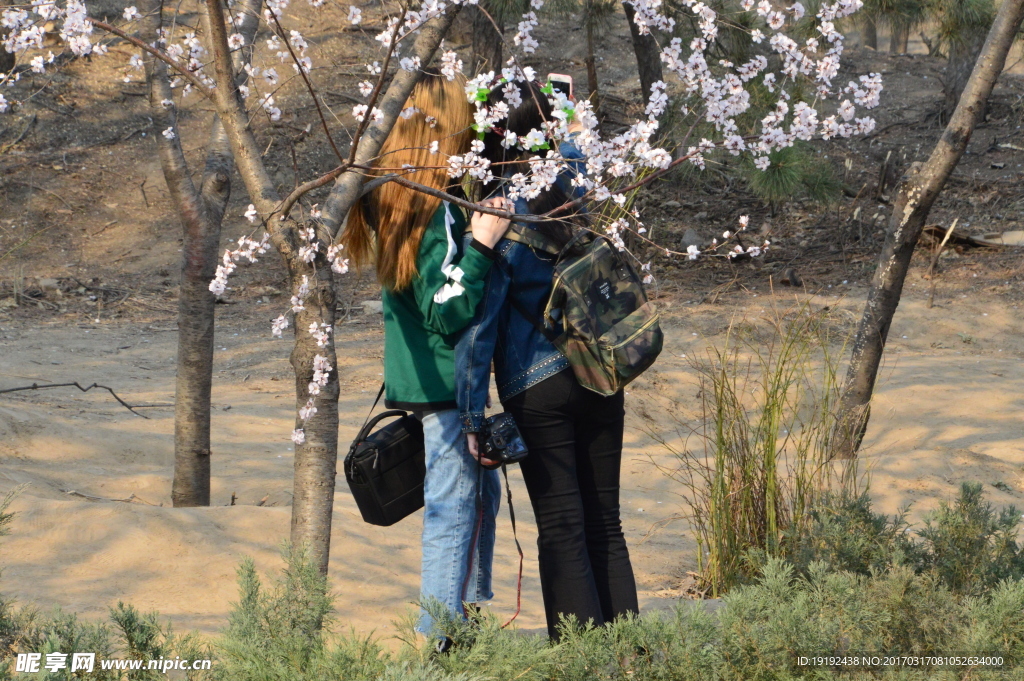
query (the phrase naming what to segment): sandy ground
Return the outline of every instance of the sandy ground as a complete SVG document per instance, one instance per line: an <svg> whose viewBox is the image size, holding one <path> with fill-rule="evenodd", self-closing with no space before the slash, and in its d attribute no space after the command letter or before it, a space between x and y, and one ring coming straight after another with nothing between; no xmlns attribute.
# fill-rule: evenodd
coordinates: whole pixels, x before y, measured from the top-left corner
<svg viewBox="0 0 1024 681"><path fill-rule="evenodd" d="M0 493L28 483L13 507L19 514L2 546L3 591L24 603L61 607L98 619L119 599L162 614L178 628L213 632L223 625L236 592L234 572L242 556L253 556L262 572L280 567L279 546L287 538L293 453L288 437L292 415L287 341L271 341L267 329L234 322L219 324L214 395L213 507L197 509L169 508L173 421L171 408L146 409L148 420L134 416L104 394L61 390L0 395ZM961 480L979 480L995 504L1019 502L1024 492L1024 429L1019 418L1024 402L1024 325L1018 306L993 297L949 298L927 310L920 280L912 287L897 316L864 450L877 509L891 513L911 502L913 520L953 494ZM669 312L667 347L656 367L630 388L622 512L645 608L669 606L694 558L695 544L684 520L658 523L682 512L675 485L656 470L651 460L667 465L673 458L645 434L639 404L671 430L663 405L674 400L695 415L697 382L689 360L710 344L722 342L730 319L756 318L770 301L749 291L716 306L676 303ZM125 322L22 324L0 323L0 389L34 382L97 381L113 387L131 403L169 403L173 398L174 327L129 325ZM386 530L363 524L341 476L336 496L330 572L339 621L362 632L386 633L417 597L420 514ZM365 414L381 372L381 318L372 314L353 317L338 333L342 383L340 441L348 443ZM526 560L521 627L539 630L543 619L534 548L535 534L527 498L517 472L513 472L513 493ZM506 508L499 519L494 609L503 616L514 611L516 557ZM860 307L863 292L854 289L838 304L851 321ZM112 499L135 497L145 504L87 500L70 492ZM836 304L836 299L814 298L811 305Z"/></svg>
<svg viewBox="0 0 1024 681"><path fill-rule="evenodd" d="M99 619L120 599L160 613L178 628L212 632L223 626L236 593L235 568L249 554L263 573L281 567L279 547L288 535L293 454L290 440L293 400L287 341L271 341L268 321L283 309L279 299L254 303L270 287L284 288L279 262L268 256L262 278L237 292L242 303L218 307L217 362L214 391L213 507L201 509L170 509L173 415L171 408L146 409L147 421L124 410L105 393L69 389L0 395L0 493L28 483L12 507L19 513L10 536L0 540L0 591L41 608L60 607ZM174 400L175 313L180 230L153 154L146 107L138 84L124 86L119 77L130 53L114 49L87 67L68 68L25 113L39 116L34 132L4 158L0 174L19 181L1 187L0 253L41 232L0 269L0 302L25 278L50 277L108 288L110 308L97 318L85 291L56 300L48 294L34 313L0 310L0 388L75 380L107 384L132 403L166 404ZM1011 256L993 264L969 253L942 271L948 290L927 310L918 261L895 322L863 453L878 509L891 513L909 503L915 520L967 480L981 480L994 504L1019 503L1024 491L1024 430L1020 418L1024 388L1024 338L1017 273L993 279L992 268L1019 268ZM666 350L656 366L630 388L622 512L645 608L669 606L694 563L695 544L681 513L678 488L655 468L674 459L646 434L641 406L671 435L666 405L678 401L691 426L699 405L697 377L689 362L709 344L720 344L731 319L761 315L768 276L793 262L809 286L842 290L843 300L815 298L812 305L840 305L850 326L858 317L865 289L839 285L869 278L880 242L848 247L864 226L853 220L855 200L834 215L803 213L792 203L776 221L772 267L667 272L665 289L671 303ZM336 496L331 573L340 623L386 635L418 594L420 516L384 530L363 524L342 479ZM878 70L886 74L884 136L823 148L853 166L842 177L856 189L870 187L888 150L908 150L907 162L926 154L940 130L926 116L938 103L938 61L854 50L850 74ZM956 215L984 230L1019 229L1021 153L994 144L1017 134L1018 82L1002 80L997 115L977 136L932 216L945 225ZM337 329L342 386L340 442L349 443L366 413L381 376L381 317L359 314ZM321 141L294 134L317 118L300 89L282 93L287 118L275 125L256 122L261 145L271 143L269 170L281 187L293 187L291 144L296 145L304 171L326 170L335 165ZM711 235L733 227L739 209L760 223L768 210L742 191L707 194L667 184L651 203L678 198L676 209L663 208L667 227L681 233L690 225ZM353 91L371 35L335 42L331 20L288 15L311 39L326 90ZM624 112L639 94L625 21L617 21L601 39L600 84ZM526 554L521 627L537 631L544 625L529 504L517 472L512 472L513 495ZM553 50L532 62L539 70L571 73L584 83L582 32L545 25L537 33ZM517 556L503 507L496 559L496 612L507 617L514 611ZM198 111L182 120L182 136L192 168L200 167L207 116ZM249 201L237 180L224 229L224 245L252 228L242 216ZM699 305L687 302L738 276L738 290ZM881 212L863 189L862 221ZM363 290L344 289L344 304L370 296ZM27 75L20 85L26 93L46 84ZM332 104L347 123L348 99ZM132 503L88 499L79 495L116 499L136 498ZM110 0L113 16L126 3ZM1011 72L1023 68L1016 53Z"/></svg>

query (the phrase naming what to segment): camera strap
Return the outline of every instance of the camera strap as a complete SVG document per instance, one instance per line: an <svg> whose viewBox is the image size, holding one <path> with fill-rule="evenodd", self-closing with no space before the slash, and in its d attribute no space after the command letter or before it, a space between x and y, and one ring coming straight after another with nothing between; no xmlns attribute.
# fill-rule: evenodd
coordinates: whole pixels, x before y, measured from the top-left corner
<svg viewBox="0 0 1024 681"><path fill-rule="evenodd" d="M501 468L505 483L508 504L513 535L515 543L519 556L519 561L517 585L517 606L514 614L501 628L506 628L516 619L521 610L521 599L522 581L524 561L524 554L517 536L515 515L512 500L511 490L507 474L507 467L504 463Z"/></svg>

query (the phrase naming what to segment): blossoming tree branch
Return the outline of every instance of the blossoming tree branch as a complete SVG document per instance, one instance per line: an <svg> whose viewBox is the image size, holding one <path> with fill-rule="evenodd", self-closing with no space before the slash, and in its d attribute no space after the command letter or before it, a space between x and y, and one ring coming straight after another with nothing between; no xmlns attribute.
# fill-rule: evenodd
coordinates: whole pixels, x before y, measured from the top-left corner
<svg viewBox="0 0 1024 681"><path fill-rule="evenodd" d="M216 244L227 199L225 185L232 166L238 171L250 200L245 215L254 229L224 253L214 268L195 245L195 276L214 295L224 295L239 261L255 262L273 246L287 266L291 299L270 324L275 337L292 327L295 339L291 360L296 377L295 466L292 542L306 545L326 571L337 459L337 399L334 277L346 274L349 264L339 241L348 212L368 189L391 180L480 212L507 214L418 184L407 177L418 168L374 168L384 141L398 118L426 115L404 104L425 67L437 60L442 75L455 80L463 70L463 60L442 44L464 0L383 3L375 51L365 61L365 77L354 92L353 125L347 128L325 114L317 97L325 75L287 9L291 0L201 0L199 23L190 25L157 0L125 9L117 23L92 18L82 0L34 0L2 10L3 48L15 56L15 67L0 76L0 113L19 106L1 93L27 70L42 74L61 62L44 50L45 24L53 21L70 55L104 54L113 38L129 42L136 50L124 78L145 70L160 132L156 144L185 229L195 226L195 243ZM862 7L861 0L826 2L810 17L801 3L744 0L715 9L696 0L682 0L695 31L689 36L658 0L630 0L637 31L657 39L668 80L652 84L643 116L614 136L604 136L590 101L572 101L548 84L542 88L553 113L541 127L521 136L506 131L502 144L529 152L528 171L508 174L485 159L478 139L466 153L444 157L434 145L428 150L455 183L467 178L481 186L483 196L502 190L512 197L534 198L549 188L568 163L557 152L573 124L581 130L573 140L586 157L586 174L574 177L584 196L546 215L516 217L521 223L557 219L560 212L586 202L595 229L624 249L628 233L668 257L700 257L696 245L681 254L658 244L629 197L683 163L703 169L725 155L748 156L759 170L769 169L772 154L799 141L866 134L874 129L874 120L861 113L878 105L882 84L877 73L843 83L838 78L845 41L836 24ZM315 133L336 157L336 166L327 173L311 176L286 195L277 192L251 126L254 118L281 119L282 89L309 97L316 113ZM508 63L500 70L477 74L467 80L466 95L475 108L473 129L479 134L500 129L510 110L532 95L524 86L539 75L527 63L540 44L534 33L542 20L544 0L532 0L510 42ZM214 108L215 116L207 147L207 170L200 188L193 187L182 150L176 111L201 104ZM707 254L758 256L770 244L740 236L749 221L742 216L736 230L723 233ZM711 57L723 29L745 33L752 45L750 60L739 64ZM684 134L667 148L660 122L671 106ZM760 120L750 121L753 90L768 93L775 103ZM351 26L363 23L363 9L354 5L344 10ZM306 200L309 193L330 186L323 208ZM501 87L504 100L488 106L488 92ZM327 0L307 0L316 13ZM212 340L212 305L209 301L210 336ZM650 281L651 263L642 263Z"/></svg>

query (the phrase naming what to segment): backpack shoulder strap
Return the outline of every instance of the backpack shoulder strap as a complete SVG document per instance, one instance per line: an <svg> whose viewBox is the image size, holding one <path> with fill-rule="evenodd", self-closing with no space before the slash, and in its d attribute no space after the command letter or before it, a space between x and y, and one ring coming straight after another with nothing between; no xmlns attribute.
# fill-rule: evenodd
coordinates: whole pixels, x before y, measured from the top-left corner
<svg viewBox="0 0 1024 681"><path fill-rule="evenodd" d="M562 250L554 241L537 230L515 223L511 223L503 238L526 245L527 246L552 255L559 256ZM471 226L468 221L463 231L467 233L471 232Z"/></svg>
<svg viewBox="0 0 1024 681"><path fill-rule="evenodd" d="M552 255L560 255L562 250L554 241L537 230L514 223L512 223L506 233L504 238L520 243Z"/></svg>

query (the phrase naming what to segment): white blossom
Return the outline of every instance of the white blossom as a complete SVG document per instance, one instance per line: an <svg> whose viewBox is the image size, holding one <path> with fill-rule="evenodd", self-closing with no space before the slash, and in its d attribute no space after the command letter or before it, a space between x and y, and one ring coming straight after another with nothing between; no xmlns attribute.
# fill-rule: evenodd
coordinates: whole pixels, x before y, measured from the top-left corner
<svg viewBox="0 0 1024 681"><path fill-rule="evenodd" d="M449 81L454 80L457 74L463 72L463 62L454 51L448 50L443 53L441 59L441 72Z"/></svg>

